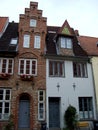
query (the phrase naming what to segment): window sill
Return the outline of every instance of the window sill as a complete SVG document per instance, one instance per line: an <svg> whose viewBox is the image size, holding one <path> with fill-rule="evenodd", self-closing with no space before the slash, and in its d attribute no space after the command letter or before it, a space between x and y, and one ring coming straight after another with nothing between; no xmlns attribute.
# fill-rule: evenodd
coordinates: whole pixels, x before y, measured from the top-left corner
<svg viewBox="0 0 98 130"><path fill-rule="evenodd" d="M23 81L33 81L33 76L31 75L20 75L20 79Z"/></svg>
<svg viewBox="0 0 98 130"><path fill-rule="evenodd" d="M3 80L8 80L9 79L11 75L8 73L1 73L0 75L0 79Z"/></svg>

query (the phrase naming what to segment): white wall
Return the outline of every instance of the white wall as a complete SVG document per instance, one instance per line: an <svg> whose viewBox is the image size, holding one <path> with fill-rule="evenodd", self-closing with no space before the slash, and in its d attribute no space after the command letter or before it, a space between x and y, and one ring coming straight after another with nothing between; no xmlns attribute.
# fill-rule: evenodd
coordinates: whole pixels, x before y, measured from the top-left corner
<svg viewBox="0 0 98 130"><path fill-rule="evenodd" d="M61 107L60 105L61 114L60 112L61 118L61 129L64 125L64 120L63 122L64 113L69 104L73 105L77 110L77 112L79 112L78 105L78 97L82 96L85 97L89 96L94 97L93 81L92 78L91 64L87 64L88 78L74 78L73 75L73 69L72 62L70 61L65 61L65 76L64 78L54 77L49 77L48 61L47 59L46 68L47 66L46 76L47 74L46 79L46 85L47 95L46 93L47 97L47 125L48 123L48 116L49 118L48 111L48 97L60 97L61 99ZM93 97L94 113L94 117L95 115L95 101ZM76 86L74 90L73 86L73 84L74 82ZM60 86L58 91L57 84L61 85Z"/></svg>

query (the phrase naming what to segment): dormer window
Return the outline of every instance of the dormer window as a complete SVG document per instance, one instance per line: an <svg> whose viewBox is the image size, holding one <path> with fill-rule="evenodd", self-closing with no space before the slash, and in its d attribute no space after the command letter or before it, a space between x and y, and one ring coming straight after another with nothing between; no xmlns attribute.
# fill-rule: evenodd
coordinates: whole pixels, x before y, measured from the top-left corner
<svg viewBox="0 0 98 130"><path fill-rule="evenodd" d="M16 45L18 40L17 38L12 38L10 44L12 45Z"/></svg>
<svg viewBox="0 0 98 130"><path fill-rule="evenodd" d="M30 27L36 27L37 21L34 19L30 19Z"/></svg>
<svg viewBox="0 0 98 130"><path fill-rule="evenodd" d="M72 49L72 40L70 38L62 37L60 39L60 46L61 48L65 48Z"/></svg>

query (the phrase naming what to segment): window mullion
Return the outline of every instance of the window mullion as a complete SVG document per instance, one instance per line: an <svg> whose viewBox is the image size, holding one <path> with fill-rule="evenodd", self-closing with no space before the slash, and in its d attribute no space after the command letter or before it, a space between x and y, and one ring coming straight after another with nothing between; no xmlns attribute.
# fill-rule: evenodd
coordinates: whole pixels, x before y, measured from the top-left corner
<svg viewBox="0 0 98 130"><path fill-rule="evenodd" d="M26 62L27 60L25 58L24 63L24 74L26 74Z"/></svg>
<svg viewBox="0 0 98 130"><path fill-rule="evenodd" d="M6 59L6 73L8 73L9 61L9 59Z"/></svg>
<svg viewBox="0 0 98 130"><path fill-rule="evenodd" d="M32 75L32 60L30 60L30 63L29 74Z"/></svg>

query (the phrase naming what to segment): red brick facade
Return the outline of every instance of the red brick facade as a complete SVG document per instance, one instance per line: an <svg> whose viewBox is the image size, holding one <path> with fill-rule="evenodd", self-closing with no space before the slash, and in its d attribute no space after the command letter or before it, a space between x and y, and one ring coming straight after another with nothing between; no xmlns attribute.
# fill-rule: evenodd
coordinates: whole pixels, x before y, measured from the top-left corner
<svg viewBox="0 0 98 130"><path fill-rule="evenodd" d="M39 129L40 129L40 122L38 119L38 90L46 90L46 69L45 71L46 66L46 62L44 56L43 57L45 46L45 39L47 28L47 19L43 17L42 16L42 11L37 9L38 7L38 3L36 2L31 2L30 4L30 8L26 8L25 10L25 14L21 14L20 16L19 25L19 32L18 51L18 55L15 57L14 62L14 71L13 75L8 79L10 80L0 80L0 86L4 87L8 87L11 88L11 114L15 115L14 116L15 130L18 130L19 111L19 108L20 98L23 94L29 98L30 104L30 130ZM35 76L33 76L33 81L22 81L19 74L18 75L19 64L19 60L20 58L27 59L36 59L37 61L37 75ZM34 37L36 34L40 35L41 39L41 45L40 49L35 49L34 46ZM24 34L29 34L30 36L30 47L28 48L24 48L23 45L23 38ZM30 27L30 19L32 18L36 19L37 23L36 27ZM1 127L3 122L0 122L0 127Z"/></svg>

